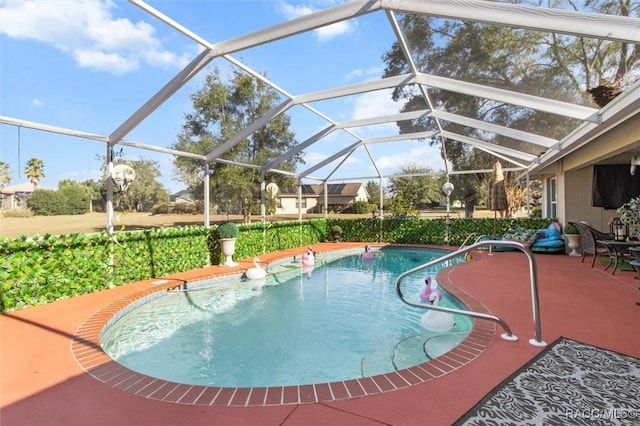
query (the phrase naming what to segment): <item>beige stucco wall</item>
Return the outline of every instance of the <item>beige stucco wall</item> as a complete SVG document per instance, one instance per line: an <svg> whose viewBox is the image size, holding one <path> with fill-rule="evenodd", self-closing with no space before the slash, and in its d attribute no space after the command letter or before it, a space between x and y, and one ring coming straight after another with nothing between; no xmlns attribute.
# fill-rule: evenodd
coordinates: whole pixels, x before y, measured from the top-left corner
<svg viewBox="0 0 640 426"><path fill-rule="evenodd" d="M591 187L593 172L593 166L589 166L564 173L565 182L564 211L564 215L563 224L567 221L586 221L594 227L602 231L608 232L609 227L608 222L611 217L616 215L615 210L606 210L600 207L593 207L591 201Z"/></svg>
<svg viewBox="0 0 640 426"><path fill-rule="evenodd" d="M568 155L556 163L556 176L558 180L558 215L563 225L567 221L587 221L594 227L602 231L608 231L610 218L617 215L616 210L608 210L598 207L593 207L591 203L591 196L593 172L593 165L607 163L614 164L626 163L630 161L631 155L640 145L640 115L632 118L605 134L598 137L585 146Z"/></svg>
<svg viewBox="0 0 640 426"><path fill-rule="evenodd" d="M294 213L298 213L297 198L286 198L284 197L280 199L281 207L276 208L276 213L290 214ZM303 197L303 200L306 200L306 206L303 210L303 214L315 208L318 202L315 198L309 198Z"/></svg>

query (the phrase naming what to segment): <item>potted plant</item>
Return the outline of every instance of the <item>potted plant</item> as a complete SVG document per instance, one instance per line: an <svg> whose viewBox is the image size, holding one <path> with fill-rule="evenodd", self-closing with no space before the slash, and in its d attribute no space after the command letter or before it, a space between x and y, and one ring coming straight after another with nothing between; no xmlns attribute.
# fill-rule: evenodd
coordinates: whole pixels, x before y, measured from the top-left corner
<svg viewBox="0 0 640 426"><path fill-rule="evenodd" d="M339 242L343 232L341 227L337 225L334 225L331 229L331 234L332 238L335 243Z"/></svg>
<svg viewBox="0 0 640 426"><path fill-rule="evenodd" d="M235 245L239 232L238 226L232 222L225 222L217 227L215 231L215 235L220 244L222 252L225 256L225 260L224 265L230 267L239 265L238 263L233 261L232 257L235 252Z"/></svg>
<svg viewBox="0 0 640 426"><path fill-rule="evenodd" d="M568 256L582 256L576 249L580 248L581 242L581 237L577 229L571 224L567 223L564 228L564 233L566 237L568 246L571 250Z"/></svg>
<svg viewBox="0 0 640 426"><path fill-rule="evenodd" d="M619 220L628 226L629 236L631 238L640 240L640 195L630 200L617 209L617 213L620 215Z"/></svg>

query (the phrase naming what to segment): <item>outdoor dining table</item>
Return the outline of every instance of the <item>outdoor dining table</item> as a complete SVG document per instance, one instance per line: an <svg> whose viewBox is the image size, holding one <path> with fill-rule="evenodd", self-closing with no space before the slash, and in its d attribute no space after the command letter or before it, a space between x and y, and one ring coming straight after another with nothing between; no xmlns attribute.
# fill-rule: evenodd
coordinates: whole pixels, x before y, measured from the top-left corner
<svg viewBox="0 0 640 426"><path fill-rule="evenodd" d="M619 259L631 259L631 253L630 248L636 246L640 247L640 241L612 240L600 240L600 239L596 242L608 248L610 255L609 262L605 268L606 271L613 263L613 267L612 276L617 269Z"/></svg>

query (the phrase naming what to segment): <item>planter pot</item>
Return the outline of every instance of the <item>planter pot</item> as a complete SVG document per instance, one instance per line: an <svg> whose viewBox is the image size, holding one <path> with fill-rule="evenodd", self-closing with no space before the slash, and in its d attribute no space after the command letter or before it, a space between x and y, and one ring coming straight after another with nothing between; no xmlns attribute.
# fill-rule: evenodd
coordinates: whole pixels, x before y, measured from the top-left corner
<svg viewBox="0 0 640 426"><path fill-rule="evenodd" d="M225 257L224 265L231 267L239 265L231 259L235 252L235 248L236 238L228 238L226 239L220 239L219 241L221 246L222 252Z"/></svg>
<svg viewBox="0 0 640 426"><path fill-rule="evenodd" d="M581 256L581 254L576 250L580 248L581 244L581 236L578 234L565 234L565 235L567 239L567 244L571 251L568 256Z"/></svg>

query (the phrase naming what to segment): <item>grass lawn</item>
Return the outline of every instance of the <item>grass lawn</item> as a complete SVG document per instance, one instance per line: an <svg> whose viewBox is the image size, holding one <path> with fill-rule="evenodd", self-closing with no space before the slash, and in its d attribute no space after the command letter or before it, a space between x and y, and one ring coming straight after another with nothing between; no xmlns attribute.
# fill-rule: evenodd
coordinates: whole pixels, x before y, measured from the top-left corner
<svg viewBox="0 0 640 426"><path fill-rule="evenodd" d="M23 235L31 236L36 234L43 235L47 233L54 235L76 233L92 233L99 232L106 228L107 222L106 213L88 213L81 215L38 216L18 218L8 217L0 217L0 237L17 237ZM117 211L114 220L114 229L119 230L124 223L126 231L150 228L204 224L204 215L152 215L148 213L129 213L122 215ZM216 216L211 218L211 222L226 220L226 216Z"/></svg>
<svg viewBox="0 0 640 426"><path fill-rule="evenodd" d="M28 236L49 234L54 235L77 233L93 233L102 231L107 225L106 213L88 213L81 215L38 216L16 218L0 216L0 237L14 238L24 235ZM123 223L126 231L153 228L204 224L204 214L187 214L153 215L149 213L128 213L114 212L114 230L119 231ZM239 215L210 215L210 224L220 223L229 220L241 223L243 217ZM446 213L443 209L420 212L420 217L427 218L435 218L444 217ZM494 212L485 210L476 210L474 218L494 217ZM297 215L278 215L273 217L269 217L268 220L297 220ZM451 218L464 218L464 210L457 209L450 212ZM329 215L333 217L348 218L370 217L370 214L360 215ZM322 214L304 214L303 219L324 217ZM251 218L255 222L260 221L259 216L255 216Z"/></svg>

